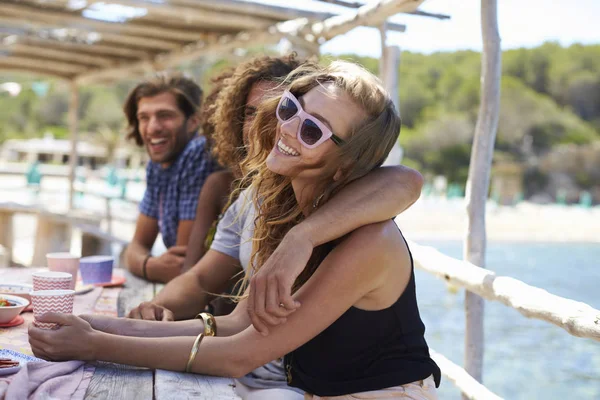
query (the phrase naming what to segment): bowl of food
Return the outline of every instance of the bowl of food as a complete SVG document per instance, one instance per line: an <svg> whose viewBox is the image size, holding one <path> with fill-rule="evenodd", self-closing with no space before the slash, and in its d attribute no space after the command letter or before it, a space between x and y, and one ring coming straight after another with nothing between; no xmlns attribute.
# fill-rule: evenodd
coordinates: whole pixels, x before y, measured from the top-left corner
<svg viewBox="0 0 600 400"><path fill-rule="evenodd" d="M12 295L0 295L0 324L4 324L8 323L18 316L22 311L25 308L30 304L29 300L23 298L18 296Z"/></svg>
<svg viewBox="0 0 600 400"><path fill-rule="evenodd" d="M0 296L7 295L12 295L21 297L31 301L31 297L29 293L33 291L33 287L31 284L17 283L13 283L7 282L9 283L0 283Z"/></svg>

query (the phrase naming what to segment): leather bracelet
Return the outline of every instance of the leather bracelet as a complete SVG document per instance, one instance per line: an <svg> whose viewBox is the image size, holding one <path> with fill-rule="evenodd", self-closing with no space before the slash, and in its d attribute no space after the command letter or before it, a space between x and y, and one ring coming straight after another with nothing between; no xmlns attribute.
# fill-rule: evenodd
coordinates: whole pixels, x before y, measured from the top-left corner
<svg viewBox="0 0 600 400"><path fill-rule="evenodd" d="M148 261L151 257L151 255L149 253L144 260L143 262L142 269L143 277L145 280L149 280L147 274L147 265Z"/></svg>
<svg viewBox="0 0 600 400"><path fill-rule="evenodd" d="M216 336L217 334L217 327L216 320L212 314L204 312L198 314L195 318L198 319L202 319L204 324L204 330L203 334L206 336Z"/></svg>
<svg viewBox="0 0 600 400"><path fill-rule="evenodd" d="M204 337L204 333L200 333L196 338L193 344L188 361L186 365L185 372L190 372L192 364L196 357L200 343Z"/></svg>

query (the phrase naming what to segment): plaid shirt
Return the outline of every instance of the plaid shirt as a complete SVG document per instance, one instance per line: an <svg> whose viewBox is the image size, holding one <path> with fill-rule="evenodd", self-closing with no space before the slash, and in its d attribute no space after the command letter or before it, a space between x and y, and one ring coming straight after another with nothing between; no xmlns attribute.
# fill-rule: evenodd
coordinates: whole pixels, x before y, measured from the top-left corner
<svg viewBox="0 0 600 400"><path fill-rule="evenodd" d="M139 208L141 213L149 217L157 219L164 244L168 248L174 246L177 240L177 231L180 220L195 220L197 204L200 191L208 175L217 169L217 165L209 156L205 150L206 142L205 137L197 137L189 142L174 163L167 168L162 168L160 164L150 161L147 166L146 173L147 187L142 201Z"/></svg>

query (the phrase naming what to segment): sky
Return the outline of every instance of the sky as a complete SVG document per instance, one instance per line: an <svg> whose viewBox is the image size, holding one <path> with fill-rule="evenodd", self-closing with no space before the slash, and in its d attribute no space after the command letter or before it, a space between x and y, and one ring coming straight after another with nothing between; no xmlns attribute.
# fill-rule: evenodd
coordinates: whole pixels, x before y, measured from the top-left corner
<svg viewBox="0 0 600 400"><path fill-rule="evenodd" d="M565 46L575 43L590 44L600 44L600 0L498 0L498 20L503 49L538 46L546 41L556 41ZM392 32L388 33L388 45L398 45L404 50L426 53L467 49L481 51L480 0L427 0L419 7L425 11L450 15L451 20L440 20L403 14L393 17L392 21L408 25L405 33ZM349 53L376 57L380 56L379 33L376 29L364 28L357 28L347 34L336 38L321 46L322 53L342 54ZM338 12L345 9L310 0L260 0L260 2Z"/></svg>

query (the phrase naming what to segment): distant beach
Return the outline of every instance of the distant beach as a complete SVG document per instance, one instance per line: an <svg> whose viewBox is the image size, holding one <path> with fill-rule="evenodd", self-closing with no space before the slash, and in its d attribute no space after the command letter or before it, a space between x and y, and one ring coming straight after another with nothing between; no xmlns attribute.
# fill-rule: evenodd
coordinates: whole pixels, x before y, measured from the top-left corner
<svg viewBox="0 0 600 400"><path fill-rule="evenodd" d="M486 216L486 231L488 240L493 241L568 242L585 242L600 243L600 207L584 208L576 206L544 205L522 202L515 206L499 206L492 202L488 202ZM465 238L467 226L466 204L464 199L421 198L414 205L396 218L397 223L407 238L417 241L422 240L460 240Z"/></svg>

